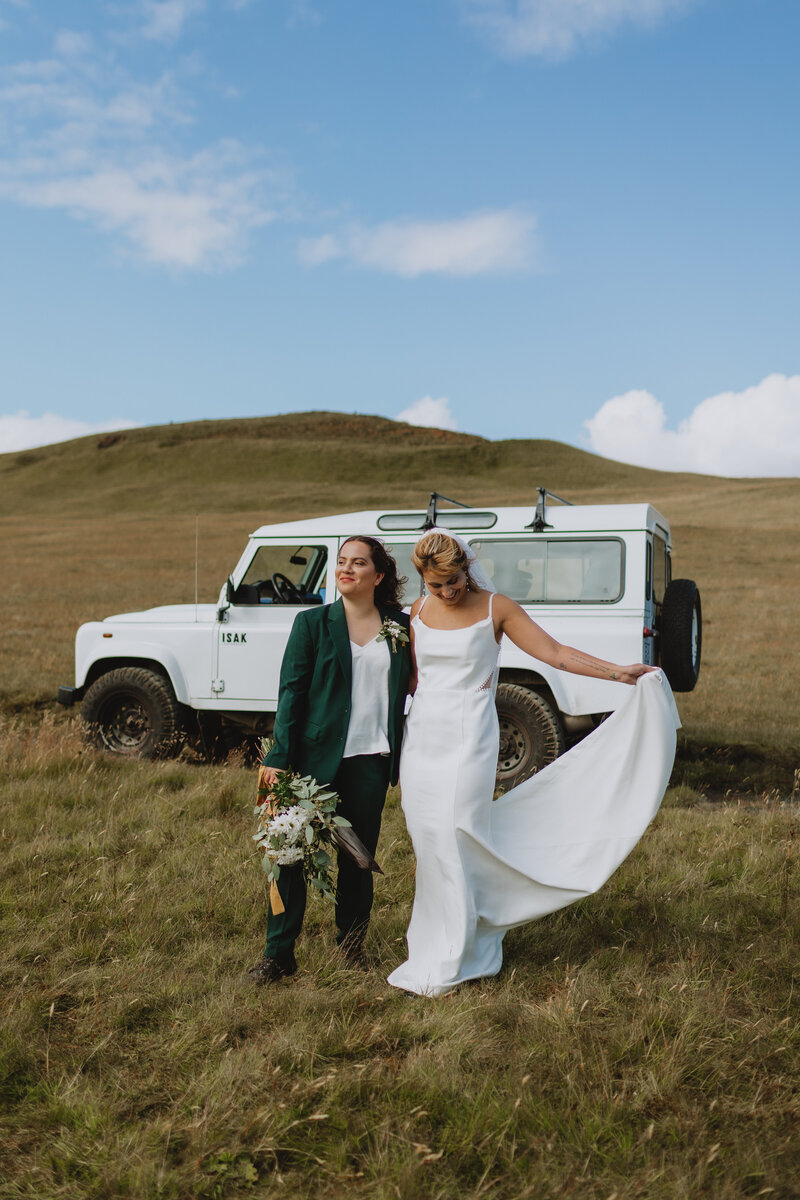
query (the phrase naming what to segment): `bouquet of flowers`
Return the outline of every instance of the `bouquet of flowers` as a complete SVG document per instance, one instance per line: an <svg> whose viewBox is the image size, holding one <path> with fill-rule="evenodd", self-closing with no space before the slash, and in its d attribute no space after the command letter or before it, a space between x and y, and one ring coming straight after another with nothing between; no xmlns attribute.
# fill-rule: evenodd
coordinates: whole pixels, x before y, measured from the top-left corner
<svg viewBox="0 0 800 1200"><path fill-rule="evenodd" d="M283 866L302 864L307 879L318 894L334 898L335 894L331 872L333 864L332 846L336 844L345 849L361 867L382 873L377 863L353 832L349 821L335 812L338 800L337 792L324 787L311 777L283 770L274 784L268 787L259 783L255 814L257 818L257 831L252 838L263 852L262 867L268 877L270 905L275 915L285 910L276 884ZM270 747L265 738L264 753Z"/></svg>

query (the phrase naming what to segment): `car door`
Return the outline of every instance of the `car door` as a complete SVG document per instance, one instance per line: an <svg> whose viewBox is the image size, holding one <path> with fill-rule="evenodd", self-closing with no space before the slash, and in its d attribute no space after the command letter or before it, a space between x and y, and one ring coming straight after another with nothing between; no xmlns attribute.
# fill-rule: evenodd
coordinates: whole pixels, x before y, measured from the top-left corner
<svg viewBox="0 0 800 1200"><path fill-rule="evenodd" d="M280 669L284 651L295 618L306 607L324 603L333 593L333 570L336 541L319 540L310 545L285 538L258 542L250 560L229 586L229 603L223 619L218 625L216 670L212 688L222 707L237 710L272 711L277 705Z"/></svg>

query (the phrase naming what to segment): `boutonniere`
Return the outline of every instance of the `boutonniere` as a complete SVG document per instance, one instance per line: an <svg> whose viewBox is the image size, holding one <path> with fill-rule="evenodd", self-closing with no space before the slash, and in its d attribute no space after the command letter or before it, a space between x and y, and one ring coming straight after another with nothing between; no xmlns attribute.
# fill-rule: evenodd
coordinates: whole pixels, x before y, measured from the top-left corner
<svg viewBox="0 0 800 1200"><path fill-rule="evenodd" d="M379 633L376 640L383 641L391 640L392 653L396 653L397 649L397 644L405 645L409 643L409 636L407 632L400 623L389 618L384 618Z"/></svg>

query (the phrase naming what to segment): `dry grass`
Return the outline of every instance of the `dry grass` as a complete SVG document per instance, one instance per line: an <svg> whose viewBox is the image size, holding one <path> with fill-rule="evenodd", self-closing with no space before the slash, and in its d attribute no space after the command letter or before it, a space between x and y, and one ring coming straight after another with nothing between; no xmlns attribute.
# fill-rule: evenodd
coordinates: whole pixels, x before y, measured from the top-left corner
<svg viewBox="0 0 800 1200"><path fill-rule="evenodd" d="M131 611L159 604L194 600L195 517L191 516L150 516L98 517L55 516L45 519L23 515L2 520L2 542L9 569L5 573L7 608L5 671L0 694L0 705L7 710L52 704L58 684L74 682L74 643L76 628L84 621L101 619L113 612ZM237 517L201 517L200 576L201 600L213 602L259 518Z"/></svg>
<svg viewBox="0 0 800 1200"><path fill-rule="evenodd" d="M504 973L437 1002L390 990L384 976L401 957L414 871L396 798L390 801L380 851L387 878L379 880L368 972L349 974L332 958L332 912L324 903L311 903L298 976L271 989L254 990L242 974L260 952L265 915L263 878L251 846L253 775L239 768L119 762L85 751L69 726L46 713L37 721L6 718L2 730L0 818L4 848L2 975L0 1196L50 1198L258 1196L418 1198L627 1197L794 1197L800 1168L796 948L800 925L797 885L797 809L777 795L750 804L706 806L690 789L675 789L643 842L600 895L509 935Z"/></svg>

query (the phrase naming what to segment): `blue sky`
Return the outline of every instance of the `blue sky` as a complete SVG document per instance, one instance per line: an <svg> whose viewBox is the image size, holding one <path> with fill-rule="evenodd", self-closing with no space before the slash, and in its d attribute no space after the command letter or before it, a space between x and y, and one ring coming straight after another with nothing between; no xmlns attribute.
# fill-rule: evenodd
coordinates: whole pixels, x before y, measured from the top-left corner
<svg viewBox="0 0 800 1200"><path fill-rule="evenodd" d="M800 7L795 0L365 0L0 0L0 450L73 436L94 428L315 409L367 412L451 426L490 437L549 437L648 465L742 474L800 474L800 351L798 347L798 69Z"/></svg>

